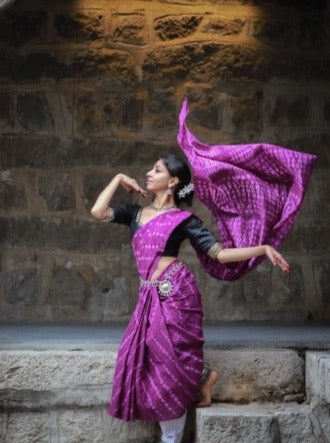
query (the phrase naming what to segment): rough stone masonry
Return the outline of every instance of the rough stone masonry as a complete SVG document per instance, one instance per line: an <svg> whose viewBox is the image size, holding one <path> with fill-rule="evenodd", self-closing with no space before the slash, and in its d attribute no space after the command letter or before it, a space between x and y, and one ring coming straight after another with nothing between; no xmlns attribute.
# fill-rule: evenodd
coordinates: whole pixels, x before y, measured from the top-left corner
<svg viewBox="0 0 330 443"><path fill-rule="evenodd" d="M54 2L18 0L0 14L0 322L99 322L126 321L134 308L138 279L126 228L100 223L90 217L90 208L97 195L114 174L120 171L133 175L143 183L145 172L161 152L179 152L176 142L177 118L183 97L188 95L191 105L190 127L206 143L232 143L264 141L319 155L301 214L281 249L294 268L289 278L265 262L257 270L235 283L219 282L202 273L190 245L185 246L181 256L196 272L203 297L205 321L325 321L330 319L329 178L330 156L330 15L328 1L206 0L183 1L61 0ZM207 213L196 203L194 209L214 232L215 227ZM122 190L114 201L137 201Z"/></svg>

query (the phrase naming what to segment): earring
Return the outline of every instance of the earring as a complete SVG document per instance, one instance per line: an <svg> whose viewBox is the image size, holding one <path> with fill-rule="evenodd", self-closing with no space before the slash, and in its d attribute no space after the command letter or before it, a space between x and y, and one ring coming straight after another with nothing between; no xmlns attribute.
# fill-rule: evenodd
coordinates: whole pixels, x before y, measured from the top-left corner
<svg viewBox="0 0 330 443"><path fill-rule="evenodd" d="M167 191L166 194L168 196L173 196L173 192L171 187L169 186Z"/></svg>

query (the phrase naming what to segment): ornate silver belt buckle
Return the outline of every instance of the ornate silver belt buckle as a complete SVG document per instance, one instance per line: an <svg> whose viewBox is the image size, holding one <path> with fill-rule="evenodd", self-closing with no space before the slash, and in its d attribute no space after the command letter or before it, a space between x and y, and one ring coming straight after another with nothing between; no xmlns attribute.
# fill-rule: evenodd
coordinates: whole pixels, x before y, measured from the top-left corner
<svg viewBox="0 0 330 443"><path fill-rule="evenodd" d="M159 282L158 287L160 295L165 296L167 296L172 292L173 288L173 284L168 280L164 280Z"/></svg>

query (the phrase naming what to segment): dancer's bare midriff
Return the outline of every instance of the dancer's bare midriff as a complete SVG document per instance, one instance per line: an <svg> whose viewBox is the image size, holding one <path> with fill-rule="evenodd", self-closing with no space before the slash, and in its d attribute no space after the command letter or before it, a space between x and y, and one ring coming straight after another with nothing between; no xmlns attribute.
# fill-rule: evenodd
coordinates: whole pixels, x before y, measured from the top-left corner
<svg viewBox="0 0 330 443"><path fill-rule="evenodd" d="M177 260L177 257L161 257L161 258L158 263L157 267L154 272L151 278L151 280L157 279L160 274L172 263Z"/></svg>

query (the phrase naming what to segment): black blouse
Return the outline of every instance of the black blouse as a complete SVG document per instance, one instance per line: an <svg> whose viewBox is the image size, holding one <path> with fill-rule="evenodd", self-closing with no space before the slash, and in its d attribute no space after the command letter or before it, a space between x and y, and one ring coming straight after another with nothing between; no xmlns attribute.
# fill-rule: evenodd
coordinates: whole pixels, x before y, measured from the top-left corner
<svg viewBox="0 0 330 443"><path fill-rule="evenodd" d="M182 241L188 238L195 249L199 249L205 253L217 242L213 235L205 228L200 220L196 216L192 215L191 216L178 225L171 234L167 242L162 255L168 257L177 257ZM139 221L139 210L141 207L137 204L126 204L112 207L114 214L113 222L126 225L130 227L131 238L137 230L142 226Z"/></svg>

